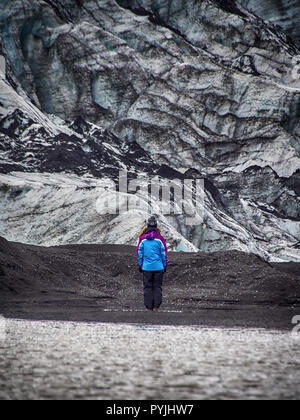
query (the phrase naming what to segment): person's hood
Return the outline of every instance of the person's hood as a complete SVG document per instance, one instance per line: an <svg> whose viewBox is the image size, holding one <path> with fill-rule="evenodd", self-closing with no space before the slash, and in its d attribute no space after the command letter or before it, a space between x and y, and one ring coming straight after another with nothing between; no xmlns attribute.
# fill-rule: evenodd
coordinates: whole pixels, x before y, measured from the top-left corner
<svg viewBox="0 0 300 420"><path fill-rule="evenodd" d="M147 233L145 236L146 239L149 240L153 240L159 237L159 232L157 231L154 231Z"/></svg>
<svg viewBox="0 0 300 420"><path fill-rule="evenodd" d="M149 240L154 240L154 236L155 232L151 232L147 234L146 235L146 239Z"/></svg>

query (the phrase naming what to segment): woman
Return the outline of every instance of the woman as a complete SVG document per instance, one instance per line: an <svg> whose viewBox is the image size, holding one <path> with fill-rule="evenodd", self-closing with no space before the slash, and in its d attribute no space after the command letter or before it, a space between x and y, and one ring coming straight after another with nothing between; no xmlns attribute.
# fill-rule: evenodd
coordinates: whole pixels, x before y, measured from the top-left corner
<svg viewBox="0 0 300 420"><path fill-rule="evenodd" d="M148 221L147 227L143 229L140 235L137 251L138 261L140 272L143 272L144 288L144 299L146 308L151 311L158 311L162 303L162 290L163 276L166 271L168 263L167 252L167 246L165 240L161 235L161 231L158 228L156 219L153 215Z"/></svg>

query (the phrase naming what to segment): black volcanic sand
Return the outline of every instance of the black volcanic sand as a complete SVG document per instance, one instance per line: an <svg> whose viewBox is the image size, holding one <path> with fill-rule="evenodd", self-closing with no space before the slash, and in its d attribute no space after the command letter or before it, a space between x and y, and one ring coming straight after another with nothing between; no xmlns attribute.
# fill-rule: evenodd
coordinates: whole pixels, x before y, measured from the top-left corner
<svg viewBox="0 0 300 420"><path fill-rule="evenodd" d="M164 303L159 313L152 313L144 310L142 276L137 269L136 252L134 247L109 245L82 245L45 248L12 243L0 238L0 313L6 317L37 320L57 320L109 322L167 325L198 325L210 327L241 327L292 330L292 317L300 314L300 264L270 264L255 256L236 251L209 253L169 253L170 264L164 282Z"/></svg>

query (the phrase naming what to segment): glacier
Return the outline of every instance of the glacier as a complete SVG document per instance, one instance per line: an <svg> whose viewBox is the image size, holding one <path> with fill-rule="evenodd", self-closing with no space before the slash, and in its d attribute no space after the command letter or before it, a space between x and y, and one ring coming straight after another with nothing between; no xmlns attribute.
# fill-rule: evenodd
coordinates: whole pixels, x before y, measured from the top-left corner
<svg viewBox="0 0 300 420"><path fill-rule="evenodd" d="M160 220L171 249L179 251L213 251L235 249L255 253L271 261L300 261L299 240L300 224L300 84L298 39L290 20L278 13L272 16L255 1L113 0L62 1L12 0L2 2L0 18L0 235L10 240L42 245L56 245L70 243L112 243L135 244L138 232L147 218L147 213L136 208L127 214L100 216L95 205L99 198L99 183L109 179L116 180L120 169L127 170L132 178L141 174L166 180L192 177L205 179L204 217L201 224L193 227L186 226L183 216L161 215ZM295 15L286 9L287 16ZM280 28L281 20L287 23Z"/></svg>

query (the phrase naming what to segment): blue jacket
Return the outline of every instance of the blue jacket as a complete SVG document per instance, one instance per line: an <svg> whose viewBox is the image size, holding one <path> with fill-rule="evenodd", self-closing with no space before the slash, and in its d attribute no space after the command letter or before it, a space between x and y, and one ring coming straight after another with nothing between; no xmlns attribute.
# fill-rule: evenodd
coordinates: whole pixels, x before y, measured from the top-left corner
<svg viewBox="0 0 300 420"><path fill-rule="evenodd" d="M158 231L153 231L141 237L140 240L137 251L139 267L144 271L162 271L166 268L168 264L167 251L167 247L164 238L160 235Z"/></svg>

